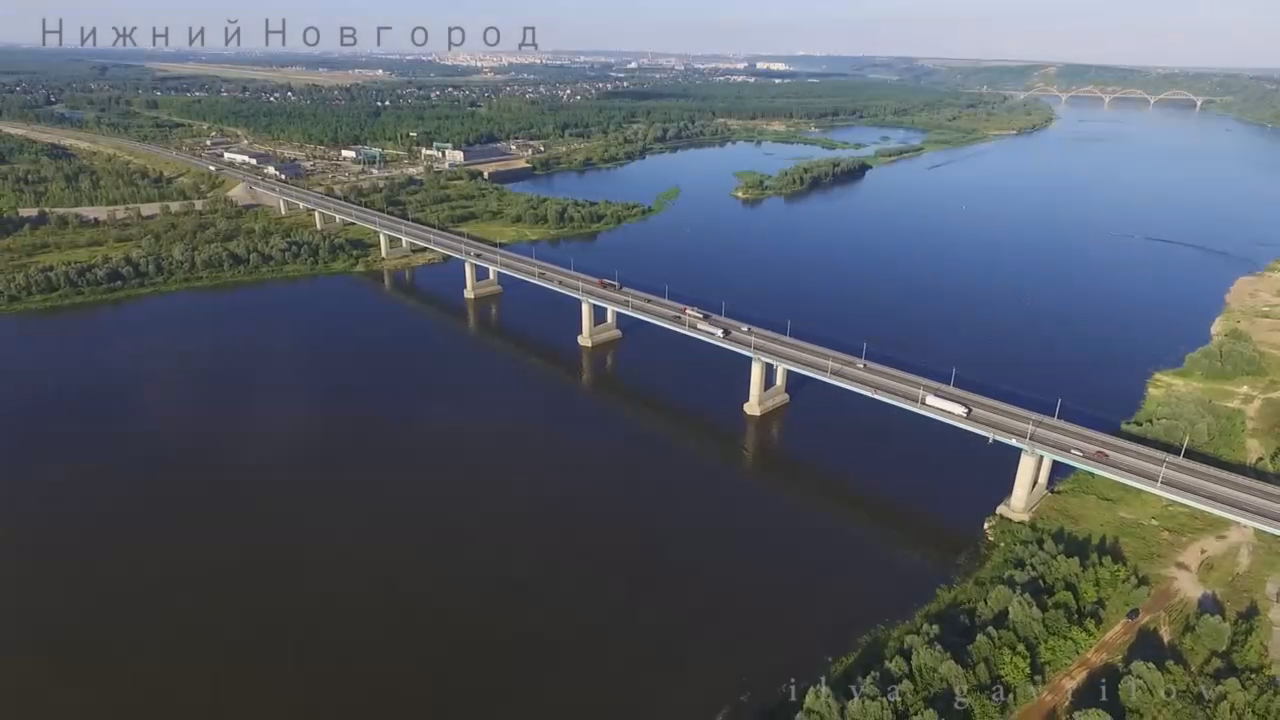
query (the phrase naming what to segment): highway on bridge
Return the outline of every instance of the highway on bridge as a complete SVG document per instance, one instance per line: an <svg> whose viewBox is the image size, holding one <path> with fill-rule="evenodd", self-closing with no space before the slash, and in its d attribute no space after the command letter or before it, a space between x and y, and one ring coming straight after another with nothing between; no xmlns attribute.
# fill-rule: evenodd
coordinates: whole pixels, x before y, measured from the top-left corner
<svg viewBox="0 0 1280 720"><path fill-rule="evenodd" d="M626 315L781 367L1007 444L1280 536L1280 487L991 399L837 351L707 312L707 322L729 331L724 338L697 329L696 320L683 313L684 305L625 287L614 289L601 286L599 279L454 234L434 229L218 163L153 146L128 143L142 149L206 168L215 163L220 172L245 182L250 188L404 239L409 243L462 259ZM972 410L965 418L923 404L923 397L931 393L966 405Z"/></svg>

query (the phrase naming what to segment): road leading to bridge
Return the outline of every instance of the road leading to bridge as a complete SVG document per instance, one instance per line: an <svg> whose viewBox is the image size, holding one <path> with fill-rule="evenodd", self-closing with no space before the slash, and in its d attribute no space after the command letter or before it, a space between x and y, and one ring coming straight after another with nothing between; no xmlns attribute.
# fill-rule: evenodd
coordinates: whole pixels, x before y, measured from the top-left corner
<svg viewBox="0 0 1280 720"><path fill-rule="evenodd" d="M451 233L427 227L234 168L158 147L129 142L131 146L201 167L216 166L220 172L240 180L255 190L403 239L408 244L428 248L614 311L863 395L1033 453L1280 536L1280 487L1159 451L1149 447L948 386L885 365L864 362L859 358L708 312L706 323L728 331L724 338L698 329L698 321L684 313L682 304L630 289L602 287L598 279ZM965 418L924 404L923 398L930 393L964 404L972 410Z"/></svg>

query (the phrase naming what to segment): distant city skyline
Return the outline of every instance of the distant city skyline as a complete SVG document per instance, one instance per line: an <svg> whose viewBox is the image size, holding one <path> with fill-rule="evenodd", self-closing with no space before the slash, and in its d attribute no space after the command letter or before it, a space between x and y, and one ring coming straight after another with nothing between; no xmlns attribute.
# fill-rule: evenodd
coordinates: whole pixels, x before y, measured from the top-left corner
<svg viewBox="0 0 1280 720"><path fill-rule="evenodd" d="M63 46L79 46L79 26L97 27L98 47L110 46L115 36L111 26L138 26L134 38L139 47L151 47L151 26L169 27L169 48L186 49L188 26L205 27L206 49L223 49L223 31L229 18L239 20L243 50L264 50L264 20L288 22L287 49L306 50L301 34L306 26L319 28L317 49L339 49L338 26L357 27L357 50L443 52L449 26L464 27L468 37L458 51L485 51L481 31L492 24L503 34L495 50L516 50L523 26L535 26L540 50L602 50L673 53L787 55L806 54L871 55L1161 66L1245 68L1280 67L1280 3L1267 0L1080 0L1054 8L1034 7L1022 0L896 0L873 3L844 0L812 0L803 6L767 0L743 0L696 3L656 0L641 5L570 0L545 0L535 3L510 0L469 0L439 9L396 0L359 4L336 0L229 0L214 10L158 0L124 0L109 5L96 0L57 0L39 4L8 3L0 13L0 42L40 45L42 18L63 21ZM414 47L410 32L415 26L425 27L430 36L423 47ZM375 44L375 27L388 25L381 48Z"/></svg>

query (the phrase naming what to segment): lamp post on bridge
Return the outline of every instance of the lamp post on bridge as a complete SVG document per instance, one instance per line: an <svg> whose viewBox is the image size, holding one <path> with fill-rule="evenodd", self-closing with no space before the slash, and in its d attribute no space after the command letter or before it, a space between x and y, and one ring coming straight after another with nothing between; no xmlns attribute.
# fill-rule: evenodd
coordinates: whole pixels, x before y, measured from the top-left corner
<svg viewBox="0 0 1280 720"><path fill-rule="evenodd" d="M1180 455L1180 459L1184 458L1188 443L1189 443L1189 431L1184 438L1184 442L1181 449Z"/></svg>
<svg viewBox="0 0 1280 720"><path fill-rule="evenodd" d="M787 322L786 335L789 339L790 338L791 326L791 322L788 318Z"/></svg>
<svg viewBox="0 0 1280 720"><path fill-rule="evenodd" d="M1057 404L1055 408L1054 418L1056 421L1059 417L1059 413L1061 405L1061 398L1058 398Z"/></svg>
<svg viewBox="0 0 1280 720"><path fill-rule="evenodd" d="M1168 460L1168 456L1166 455L1162 464L1160 474L1158 478L1157 487L1160 487L1162 483L1162 479L1166 469Z"/></svg>
<svg viewBox="0 0 1280 720"><path fill-rule="evenodd" d="M956 375L956 370L955 366L953 366L953 370L951 375L950 386L954 388L954 384Z"/></svg>

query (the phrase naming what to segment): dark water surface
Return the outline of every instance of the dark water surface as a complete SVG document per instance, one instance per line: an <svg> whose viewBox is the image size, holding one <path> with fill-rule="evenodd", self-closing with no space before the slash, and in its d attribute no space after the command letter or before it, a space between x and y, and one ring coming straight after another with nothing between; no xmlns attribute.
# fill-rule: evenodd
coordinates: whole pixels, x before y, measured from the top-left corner
<svg viewBox="0 0 1280 720"><path fill-rule="evenodd" d="M760 701L791 675L813 672L874 624L906 615L951 573L1012 481L1013 451L810 381L793 380L790 407L752 423L742 416L748 370L745 359L624 319L622 342L586 354L576 346L576 302L508 279L502 296L467 304L457 262L386 276L342 276L150 297L116 305L0 317L0 664L0 710L4 717L252 718L433 717L712 718L743 692ZM517 187L535 192L646 201L676 183L683 195L667 213L589 240L538 244L536 254L690 301L813 339L877 358L903 358L938 376L1037 406L1098 426L1112 425L1135 410L1147 376L1202 343L1231 281L1280 254L1272 220L1280 157L1276 134L1205 113L1080 106L1044 132L877 167L860 182L805 197L746 206L729 196L735 170L775 171L821 149L742 144L657 156L621 168L533 179Z"/></svg>

